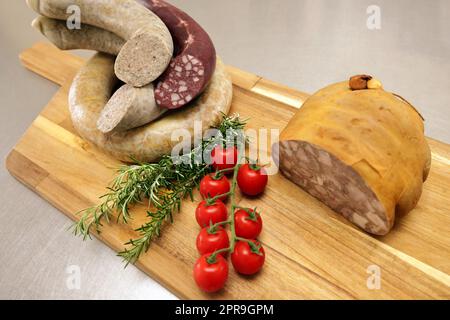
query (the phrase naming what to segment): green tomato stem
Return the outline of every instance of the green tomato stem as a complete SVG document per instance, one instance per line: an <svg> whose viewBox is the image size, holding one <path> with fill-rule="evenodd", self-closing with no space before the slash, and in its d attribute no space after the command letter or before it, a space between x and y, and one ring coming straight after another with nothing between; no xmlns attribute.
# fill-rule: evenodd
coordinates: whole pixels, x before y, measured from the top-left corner
<svg viewBox="0 0 450 320"><path fill-rule="evenodd" d="M227 168L216 171L215 177L218 178L219 178L221 174L226 173L224 172L234 171L234 167L230 167L232 168Z"/></svg>
<svg viewBox="0 0 450 320"><path fill-rule="evenodd" d="M217 231L218 227L222 225L228 224L231 222L228 220L220 222L213 224L211 224L208 228L208 234L215 234Z"/></svg>
<svg viewBox="0 0 450 320"><path fill-rule="evenodd" d="M209 257L208 261L215 261L217 254L228 251L228 252L232 253L234 250L236 242L241 239L236 236L235 223L235 212L237 208L241 208L236 203L237 176L240 168L242 166L241 162L246 157L242 156L246 153L241 150L238 154L238 159L237 163L233 168L233 176L230 191L225 195L231 195L231 203L230 207L231 211L228 220L218 224L226 224L224 223L230 224L230 230L231 234L230 245L228 248L224 248L216 251ZM223 196L219 195L213 198ZM245 239L249 242L250 240Z"/></svg>
<svg viewBox="0 0 450 320"><path fill-rule="evenodd" d="M235 225L235 213L236 209L238 206L236 203L236 193L237 181L237 177L239 170L242 165L241 163L244 158L243 156L244 152L240 152L238 155L238 160L236 166L234 167L233 178L230 193L231 191L231 201L230 224L231 237L230 248L231 254L234 250L237 239Z"/></svg>
<svg viewBox="0 0 450 320"><path fill-rule="evenodd" d="M208 205L212 205L216 202L215 201L223 197L229 196L231 194L231 190L227 192L222 194L217 195L211 198L209 197L206 200L206 201ZM207 194L209 195L209 193Z"/></svg>
<svg viewBox="0 0 450 320"><path fill-rule="evenodd" d="M236 240L239 241L245 242L249 243L253 241L252 240L240 237L236 237Z"/></svg>
<svg viewBox="0 0 450 320"><path fill-rule="evenodd" d="M229 246L228 248L224 248L219 250L217 250L213 253L207 258L207 263L209 264L213 264L217 262L217 255L223 252L228 252L230 250Z"/></svg>
<svg viewBox="0 0 450 320"><path fill-rule="evenodd" d="M232 223L228 220L220 222L219 222L213 225L215 227L227 224L228 224Z"/></svg>

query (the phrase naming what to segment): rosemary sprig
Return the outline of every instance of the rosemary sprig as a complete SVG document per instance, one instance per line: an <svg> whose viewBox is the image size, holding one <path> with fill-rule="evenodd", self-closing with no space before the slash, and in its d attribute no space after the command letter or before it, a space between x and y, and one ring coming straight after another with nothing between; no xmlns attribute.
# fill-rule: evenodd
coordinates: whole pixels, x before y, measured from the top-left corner
<svg viewBox="0 0 450 320"><path fill-rule="evenodd" d="M130 208L137 203L141 203L146 199L154 210L148 212L149 221L136 230L139 234L139 239L132 239L124 245L129 246L118 254L128 263L135 263L142 253L147 251L152 241L160 235L162 227L166 221L173 222L173 214L180 210L182 201L188 196L192 197L193 191L198 185L202 177L211 172L207 159L203 159L202 154L208 154L217 144L237 144L241 141L247 141L243 132L246 122L240 119L238 115L230 116L223 115L223 119L217 129L220 135L207 138L201 141L191 152L177 157L165 156L157 163L142 163L134 160L135 164L119 167L117 176L108 188L109 192L101 197L102 202L98 205L80 212L81 216L80 220L73 225L73 231L75 235L80 235L85 239L90 238L90 233L93 228L100 233L103 220L109 223L113 215L117 212L117 219L127 223L131 217Z"/></svg>
<svg viewBox="0 0 450 320"><path fill-rule="evenodd" d="M193 191L198 184L201 178L209 172L209 168L206 166L199 170L184 174L181 181L179 180L175 183L170 191L162 191L165 193L159 197L160 201L154 204L155 210L153 211L148 211L147 214L150 218L149 221L136 230L140 233L140 238L134 240L132 239L124 245L130 246L130 249L125 249L118 254L123 258L127 265L130 263L135 263L142 253L146 252L154 239L160 236L161 229L165 221L173 222L173 212L180 212L182 200L189 196L193 202Z"/></svg>

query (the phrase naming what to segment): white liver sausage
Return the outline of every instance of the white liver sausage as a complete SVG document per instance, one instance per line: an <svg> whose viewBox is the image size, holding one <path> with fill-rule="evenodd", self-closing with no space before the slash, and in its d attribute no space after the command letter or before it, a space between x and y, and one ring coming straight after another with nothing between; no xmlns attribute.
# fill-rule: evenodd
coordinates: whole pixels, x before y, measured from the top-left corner
<svg viewBox="0 0 450 320"><path fill-rule="evenodd" d="M113 55L117 55L125 43L123 39L111 32L103 29L88 25L83 24L80 29L69 30L66 25L65 21L40 16L33 20L32 25L35 28L61 50L69 50L78 49L93 50L108 53Z"/></svg>
<svg viewBox="0 0 450 320"><path fill-rule="evenodd" d="M115 92L101 113L97 123L97 127L101 132L106 133L124 131L142 126L153 121L169 110L168 109L157 106L154 94L154 88L153 83L141 88L136 88L129 85L125 84Z"/></svg>
<svg viewBox="0 0 450 320"><path fill-rule="evenodd" d="M119 79L136 87L141 87L150 83L160 76L166 69L173 55L173 42L169 31L160 18L140 4L133 0L27 0L28 5L38 13L49 18L65 20L72 14L66 10L72 5L79 6L81 15L81 23L92 25L111 32L126 40L118 55L115 65L115 73Z"/></svg>
<svg viewBox="0 0 450 320"><path fill-rule="evenodd" d="M222 113L228 114L232 99L232 82L222 62L218 59L216 69L211 82L203 94L189 105L145 126L123 132L104 134L97 129L97 121L101 112L110 98L116 81L114 74L114 57L99 53L89 60L87 64L80 70L71 87L69 95L69 103L72 120L75 128L82 137L107 153L123 161L130 161L130 155L141 161L153 162L158 160L162 156L171 153L172 149L178 142L172 140L172 132L177 129L186 129L193 135L195 121L201 121L203 132L219 123L222 117Z"/></svg>
<svg viewBox="0 0 450 320"><path fill-rule="evenodd" d="M102 112L98 121L98 129L104 133L110 133L114 131L124 131L144 125L156 119L168 110L165 108L159 107L156 103L153 83L138 89L126 83L114 93ZM125 42L124 40L113 33L93 26L83 25L81 29L69 30L64 21L40 16L33 21L32 25L37 29L53 43L62 50L83 49L94 50L115 55L117 55Z"/></svg>

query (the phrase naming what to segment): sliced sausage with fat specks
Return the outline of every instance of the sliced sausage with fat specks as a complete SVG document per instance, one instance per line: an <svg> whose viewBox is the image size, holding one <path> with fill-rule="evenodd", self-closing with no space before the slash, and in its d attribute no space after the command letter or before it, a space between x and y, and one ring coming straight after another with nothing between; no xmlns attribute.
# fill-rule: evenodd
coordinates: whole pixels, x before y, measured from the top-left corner
<svg viewBox="0 0 450 320"><path fill-rule="evenodd" d="M188 15L179 9L161 0L139 0L142 4L154 12L166 25L171 33L174 42L175 50L174 56L164 74L159 78L155 87L155 97L158 105L170 109L176 109L185 106L203 92L211 79L216 65L216 52L213 44L209 36L197 22Z"/></svg>

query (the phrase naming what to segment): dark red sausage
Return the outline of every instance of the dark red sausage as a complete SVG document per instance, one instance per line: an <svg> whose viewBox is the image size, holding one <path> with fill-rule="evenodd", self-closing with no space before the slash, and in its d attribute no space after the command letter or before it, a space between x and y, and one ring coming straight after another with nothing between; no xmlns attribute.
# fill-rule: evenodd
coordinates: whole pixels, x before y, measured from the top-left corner
<svg viewBox="0 0 450 320"><path fill-rule="evenodd" d="M168 68L157 81L155 88L155 97L158 105L169 109L176 109L184 106L202 93L210 81L215 70L216 62L216 53L215 48L208 34L203 30L201 26L188 15L177 8L161 0L138 0L153 12L166 24L173 38L175 49L174 57L171 62Z"/></svg>

